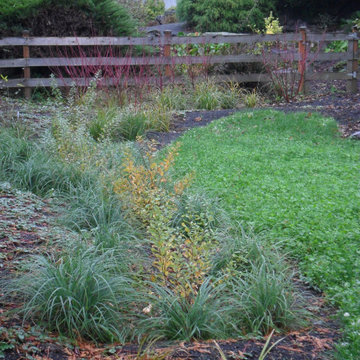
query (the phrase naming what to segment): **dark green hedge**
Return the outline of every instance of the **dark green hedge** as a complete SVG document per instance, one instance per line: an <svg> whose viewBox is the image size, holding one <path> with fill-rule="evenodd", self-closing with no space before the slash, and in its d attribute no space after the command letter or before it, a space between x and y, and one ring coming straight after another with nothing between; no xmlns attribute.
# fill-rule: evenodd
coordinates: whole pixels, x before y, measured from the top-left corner
<svg viewBox="0 0 360 360"><path fill-rule="evenodd" d="M0 35L14 36L19 35L25 29L30 30L31 35L42 36L68 36L75 35L80 36L103 35L129 35L135 31L135 22L124 7L115 0L74 0L70 1L66 0L0 0Z"/></svg>

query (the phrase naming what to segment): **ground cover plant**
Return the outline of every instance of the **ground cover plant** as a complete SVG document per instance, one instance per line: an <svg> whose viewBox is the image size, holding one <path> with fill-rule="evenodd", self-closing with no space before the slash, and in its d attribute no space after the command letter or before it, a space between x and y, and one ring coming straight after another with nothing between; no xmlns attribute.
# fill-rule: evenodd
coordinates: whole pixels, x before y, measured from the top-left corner
<svg viewBox="0 0 360 360"><path fill-rule="evenodd" d="M347 323L347 339L340 345L338 356L342 359L357 359L359 352L359 282L358 230L359 212L358 172L359 144L353 141L341 139L335 121L313 113L284 113L272 111L249 111L239 113L213 123L207 127L189 132L181 138L181 148L175 171L180 176L190 170L195 172L194 189L204 189L214 197L220 199L232 216L247 227L251 227L257 233L264 233L270 243L277 242L297 260L304 278L327 294L329 301L340 306L340 317Z"/></svg>

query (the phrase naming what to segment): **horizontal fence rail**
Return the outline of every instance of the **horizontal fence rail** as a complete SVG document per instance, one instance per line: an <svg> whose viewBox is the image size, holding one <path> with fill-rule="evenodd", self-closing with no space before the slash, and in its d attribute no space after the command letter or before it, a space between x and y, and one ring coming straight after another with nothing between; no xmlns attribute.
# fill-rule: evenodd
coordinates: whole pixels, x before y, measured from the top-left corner
<svg viewBox="0 0 360 360"><path fill-rule="evenodd" d="M31 78L30 69L36 67L63 68L88 66L109 67L149 66L164 67L164 83L171 81L176 82L182 82L181 77L174 76L170 79L170 65L192 65L201 64L206 65L240 63L264 63L264 56L256 53L245 53L224 55L184 56L171 55L171 47L175 45L239 44L248 45L261 44L265 47L277 42L297 44L296 51L291 54L293 62L299 62L299 74L301 70L302 63L306 63L306 49L310 48L311 43L325 43L335 41L347 41L347 51L342 53L330 53L318 52L313 60L319 62L330 61L346 61L346 71L337 73L333 72L312 72L305 70L301 80L305 86L306 81L313 80L331 81L336 80L347 80L347 91L357 92L357 82L359 78L358 65L359 58L358 35L355 31L351 34L339 33L309 33L302 27L298 33L290 33L275 35L207 34L200 36L173 37L168 30L163 36L129 37L32 37L25 32L23 37L6 37L0 39L0 47L23 47L23 58L9 59L0 59L0 74L2 69L23 69L24 77L15 79L7 79L3 77L0 81L0 88L14 88L21 87L25 88L25 95L29 98L32 88L41 86L48 87L56 82L60 86L70 86L74 83L78 86L87 86L92 79L87 77L54 79L46 78ZM46 47L55 47L60 50L69 47L85 47L118 47L122 46L133 47L154 47L158 49L157 55L138 57L127 56L67 57L30 57L31 48ZM220 75L216 76L217 81L258 82L268 82L272 77L264 73L250 73L248 74ZM119 83L119 79L108 77L99 80L103 86L112 86ZM276 57L282 55L274 52L266 56ZM136 84L136 80L127 79L127 84ZM150 83L156 81L152 78Z"/></svg>

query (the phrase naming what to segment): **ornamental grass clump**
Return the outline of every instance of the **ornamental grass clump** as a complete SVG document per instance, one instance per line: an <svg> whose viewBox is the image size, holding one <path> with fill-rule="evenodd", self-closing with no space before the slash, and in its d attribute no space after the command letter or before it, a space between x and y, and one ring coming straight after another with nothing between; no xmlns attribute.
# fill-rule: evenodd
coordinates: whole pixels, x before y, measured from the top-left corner
<svg viewBox="0 0 360 360"><path fill-rule="evenodd" d="M0 129L0 150L1 154L0 165L0 178L11 183L19 188L31 191L36 194L44 196L52 192L63 193L68 192L71 186L76 186L81 180L81 174L77 169L70 165L65 165L60 161L52 156L45 147L36 144L24 137L19 138L11 131L7 129Z"/></svg>
<svg viewBox="0 0 360 360"><path fill-rule="evenodd" d="M32 258L28 272L12 282L8 287L8 292L22 299L25 303L23 307L24 319L39 322L50 330L74 339L88 339L97 342L112 342L116 341L125 342L129 334L130 305L134 298L134 293L131 282L125 274L119 274L117 260L109 250L101 255L92 247L85 249L79 245L70 252L63 254L57 258L41 256Z"/></svg>
<svg viewBox="0 0 360 360"><path fill-rule="evenodd" d="M262 264L251 264L251 270L240 277L232 277L230 290L233 295L231 300L232 318L239 332L245 334L251 333L258 334L268 334L271 330L292 329L298 328L306 323L304 321L306 314L301 296L296 296L289 271L278 272L272 266L268 264L264 258Z"/></svg>
<svg viewBox="0 0 360 360"><path fill-rule="evenodd" d="M180 340L189 341L193 339L200 339L223 338L226 336L228 327L228 309L225 302L227 301L224 291L224 286L219 284L215 286L208 279L201 284L196 294L192 293L190 298L186 298L173 291L166 287L155 284L151 284L152 294L147 298L151 306L147 308L148 315L143 317L138 326L138 334L142 336L146 335L152 338L163 338L173 340Z"/></svg>

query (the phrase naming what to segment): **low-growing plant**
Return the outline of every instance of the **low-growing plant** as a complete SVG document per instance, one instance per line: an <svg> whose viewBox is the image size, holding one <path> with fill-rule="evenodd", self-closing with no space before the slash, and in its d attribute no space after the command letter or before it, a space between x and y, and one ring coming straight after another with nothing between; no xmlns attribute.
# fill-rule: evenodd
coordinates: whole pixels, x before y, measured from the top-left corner
<svg viewBox="0 0 360 360"><path fill-rule="evenodd" d="M218 201L211 200L205 193L200 192L192 193L188 191L176 200L176 210L173 215L171 223L173 227L180 227L187 224L188 221L193 222L199 221L199 225L203 226L214 231L220 228L227 227L230 221L228 217L221 207Z"/></svg>
<svg viewBox="0 0 360 360"><path fill-rule="evenodd" d="M141 136L150 128L150 124L146 113L142 110L131 106L120 110L116 115L111 121L106 124L104 131L104 137L108 138L114 141L126 140L130 141L134 141L137 137Z"/></svg>
<svg viewBox="0 0 360 360"><path fill-rule="evenodd" d="M183 340L188 341L196 339L223 338L226 334L226 330L228 326L227 321L226 314L228 310L224 302L224 286L220 285L214 286L208 279L200 286L199 290L196 294L192 294L190 298L185 298L165 287L162 287L156 284L152 284L152 294L149 298L149 308L143 319L139 324L139 334L157 338L163 338L173 340Z"/></svg>
<svg viewBox="0 0 360 360"><path fill-rule="evenodd" d="M244 95L244 103L246 107L252 108L256 107L259 103L260 99L258 93L257 95L256 89L253 89L253 91L249 92L248 93Z"/></svg>
<svg viewBox="0 0 360 360"><path fill-rule="evenodd" d="M109 251L101 255L93 248L85 249L80 246L73 248L71 253L65 254L58 258L46 257L39 257L33 258L28 271L19 278L14 280L9 286L10 293L19 297L24 301L23 311L25 320L30 319L34 321L39 321L49 329L74 339L80 338L92 340L96 342L116 341L125 342L129 334L129 325L130 303L134 300L131 282L122 274L117 273L116 260Z"/></svg>
<svg viewBox="0 0 360 360"><path fill-rule="evenodd" d="M253 265L251 271L246 273L240 273L240 277L233 277L231 291L233 295L233 308L235 312L232 318L237 320L239 331L245 333L259 333L266 334L273 329L295 328L303 325L305 312L302 308L300 297L295 295L289 272L276 272L264 258L261 264Z"/></svg>
<svg viewBox="0 0 360 360"><path fill-rule="evenodd" d="M81 177L80 172L71 165L65 165L60 161L50 155L46 150L24 138L19 138L6 130L0 131L2 156L0 162L2 179L10 182L19 187L33 192L39 195L46 195L54 191L61 193L68 192L71 185L79 182Z"/></svg>
<svg viewBox="0 0 360 360"><path fill-rule="evenodd" d="M162 88L162 89L155 92L153 100L155 104L154 103L155 108L157 106L162 109L166 109L170 111L173 110L186 110L190 103L190 98L185 89L180 86L169 85Z"/></svg>
<svg viewBox="0 0 360 360"><path fill-rule="evenodd" d="M194 105L196 109L210 110L214 110L220 108L222 94L220 89L216 85L216 84L210 81L204 81L202 82L196 83L193 92Z"/></svg>
<svg viewBox="0 0 360 360"><path fill-rule="evenodd" d="M66 205L66 210L63 215L61 221L70 228L80 231L85 230L109 231L114 230L127 233L129 232L129 227L124 217L124 212L119 199L110 194L106 194L100 182L93 179L85 179L76 186L71 186L69 191L60 198Z"/></svg>

